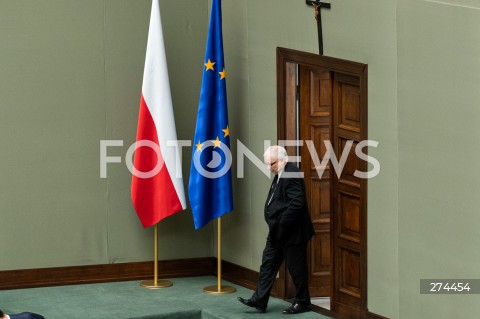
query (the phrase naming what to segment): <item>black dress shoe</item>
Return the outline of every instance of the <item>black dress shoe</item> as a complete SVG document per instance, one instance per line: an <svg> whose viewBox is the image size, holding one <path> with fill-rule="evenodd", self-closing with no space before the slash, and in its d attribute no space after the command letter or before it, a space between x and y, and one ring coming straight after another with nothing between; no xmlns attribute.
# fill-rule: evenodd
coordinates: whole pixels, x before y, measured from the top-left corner
<svg viewBox="0 0 480 319"><path fill-rule="evenodd" d="M266 306L264 306L255 301L254 301L251 299L245 299L241 297L237 297L238 301L247 306L252 307L253 307L257 310L262 313L265 313L266 309Z"/></svg>
<svg viewBox="0 0 480 319"><path fill-rule="evenodd" d="M305 312L309 311L309 308L306 306L302 306L301 304L297 303L293 303L290 307L282 311L282 314L296 314Z"/></svg>

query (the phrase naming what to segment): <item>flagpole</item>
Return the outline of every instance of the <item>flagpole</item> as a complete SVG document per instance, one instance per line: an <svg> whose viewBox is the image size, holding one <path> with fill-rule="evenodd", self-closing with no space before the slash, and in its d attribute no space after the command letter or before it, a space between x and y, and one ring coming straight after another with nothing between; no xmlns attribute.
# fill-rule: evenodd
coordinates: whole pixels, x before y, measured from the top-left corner
<svg viewBox="0 0 480 319"><path fill-rule="evenodd" d="M140 282L140 286L145 287L143 288L153 289L166 288L172 286L173 284L171 281L167 280L158 280L158 224L155 224L154 227L154 279L152 280L145 280Z"/></svg>
<svg viewBox="0 0 480 319"><path fill-rule="evenodd" d="M236 292L236 288L229 286L223 286L222 288L221 281L221 245L221 218L220 216L217 220L217 276L217 285L210 286L203 288L204 292L211 294L226 294Z"/></svg>

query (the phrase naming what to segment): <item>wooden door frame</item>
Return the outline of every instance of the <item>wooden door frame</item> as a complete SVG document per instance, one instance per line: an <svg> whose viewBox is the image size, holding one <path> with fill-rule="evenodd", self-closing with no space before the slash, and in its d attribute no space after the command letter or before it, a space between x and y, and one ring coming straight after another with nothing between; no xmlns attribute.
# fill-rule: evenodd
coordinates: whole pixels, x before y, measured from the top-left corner
<svg viewBox="0 0 480 319"><path fill-rule="evenodd" d="M292 72L285 67L287 62L314 67L323 67L346 74L350 74L359 77L360 81L360 92L361 98L360 102L361 116L362 125L361 136L361 140L368 140L367 109L368 104L367 93L367 65L360 63L285 48L277 47L276 54L277 86L277 140L284 140L295 139L296 133L295 129L292 123L292 107L288 105L286 101L292 99L291 95L286 88L287 83L286 78L292 76ZM361 235L360 241L361 241L360 249L361 253L360 267L361 305L361 318L367 318L367 213L367 180L362 178L362 198L364 199L361 204L364 211L361 222L364 231ZM277 285L280 297L286 298L289 278L284 266L282 267ZM333 315L339 315L330 311L321 311ZM365 161L363 170L367 172L367 164ZM331 233L333 236L333 220L331 226ZM335 279L332 270L332 284ZM333 253L333 239L331 252Z"/></svg>

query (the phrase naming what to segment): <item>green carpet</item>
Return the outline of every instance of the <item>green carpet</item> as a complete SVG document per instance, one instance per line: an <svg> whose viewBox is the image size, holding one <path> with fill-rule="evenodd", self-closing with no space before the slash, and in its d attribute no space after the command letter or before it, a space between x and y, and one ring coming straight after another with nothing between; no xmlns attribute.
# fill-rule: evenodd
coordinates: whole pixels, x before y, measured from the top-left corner
<svg viewBox="0 0 480 319"><path fill-rule="evenodd" d="M218 284L215 276L205 277L177 278L170 279L173 283L173 287L154 290L146 289L139 286L139 282L123 282L99 284L93 284L0 291L0 309L7 313L16 313L26 311L34 312L44 315L46 319L115 318L127 318L150 319L165 318L186 319L261 318L265 319L278 318L293 318L281 314L281 311L289 306L288 302L272 297L265 314L258 313L255 309L244 306L236 300L238 296L248 298L253 294L251 290L224 281L222 284L235 287L238 291L232 294L218 295L207 294L202 291L204 287ZM294 316L295 319L304 319L308 318L323 319L329 318L314 312L308 312Z"/></svg>

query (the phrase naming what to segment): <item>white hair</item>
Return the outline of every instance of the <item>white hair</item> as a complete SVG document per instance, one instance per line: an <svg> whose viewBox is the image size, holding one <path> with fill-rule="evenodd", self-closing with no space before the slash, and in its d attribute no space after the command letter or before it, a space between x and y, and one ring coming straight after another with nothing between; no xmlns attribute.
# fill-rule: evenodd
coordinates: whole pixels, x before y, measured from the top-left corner
<svg viewBox="0 0 480 319"><path fill-rule="evenodd" d="M267 148L264 154L264 158L268 156L278 159L283 160L285 163L288 162L288 155L286 149L283 147L278 145L274 145Z"/></svg>

